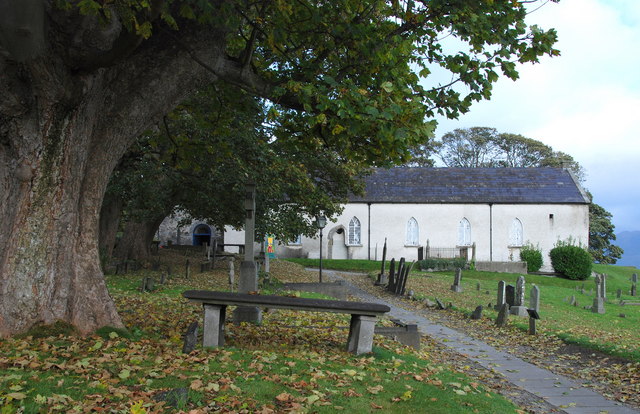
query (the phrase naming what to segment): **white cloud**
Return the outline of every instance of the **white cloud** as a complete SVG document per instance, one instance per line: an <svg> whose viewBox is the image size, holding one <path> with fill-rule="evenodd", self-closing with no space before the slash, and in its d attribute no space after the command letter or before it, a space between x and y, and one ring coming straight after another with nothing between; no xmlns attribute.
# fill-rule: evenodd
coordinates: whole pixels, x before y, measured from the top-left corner
<svg viewBox="0 0 640 414"><path fill-rule="evenodd" d="M595 201L613 213L617 230L640 230L640 190L635 177L639 175L637 163L640 158L640 53L637 53L640 40L640 0L562 0L559 4L549 3L529 16L529 23L546 28L555 27L558 32L561 57L543 58L540 64L520 66L520 80L514 82L503 78L495 85L492 100L478 103L457 121L439 119L438 136L457 128L480 126L496 127L500 132L518 133L545 143L571 155L587 169L587 186L594 195Z"/></svg>

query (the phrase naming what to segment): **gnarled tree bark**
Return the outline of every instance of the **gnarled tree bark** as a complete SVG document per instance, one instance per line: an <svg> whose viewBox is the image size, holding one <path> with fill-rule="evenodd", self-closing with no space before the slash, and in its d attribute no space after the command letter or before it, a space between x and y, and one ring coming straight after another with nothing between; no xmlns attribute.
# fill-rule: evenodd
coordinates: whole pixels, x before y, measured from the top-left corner
<svg viewBox="0 0 640 414"><path fill-rule="evenodd" d="M156 35L120 59L109 58L110 66L105 66L102 57L111 53L122 36L122 28L101 26L90 18L48 8L43 21L38 14L30 24L37 29L46 28L46 42L35 38L34 52L25 54L11 53L15 46L4 34L13 28L1 27L0 86L3 97L0 101L0 336L7 336L24 331L36 324L63 320L75 325L80 332L87 333L105 325L118 326L122 324L105 284L98 257L98 219L106 186L111 172L124 152L138 135L202 84L214 80L215 76L191 58L194 52L212 68L229 69L221 44L224 38L220 33L210 32L200 37L185 30L171 37ZM191 47L189 54L174 43L178 35ZM11 20L11 16L4 16L0 26Z"/></svg>

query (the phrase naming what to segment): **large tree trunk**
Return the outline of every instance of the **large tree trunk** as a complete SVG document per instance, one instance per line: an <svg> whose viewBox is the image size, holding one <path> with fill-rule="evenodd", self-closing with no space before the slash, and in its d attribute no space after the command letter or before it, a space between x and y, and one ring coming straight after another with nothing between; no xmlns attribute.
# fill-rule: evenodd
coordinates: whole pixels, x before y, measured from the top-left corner
<svg viewBox="0 0 640 414"><path fill-rule="evenodd" d="M167 216L163 216L150 221L137 222L131 221L126 223L122 236L114 252L114 257L123 260L134 260L140 262L148 261L151 253L150 249L154 236L163 220Z"/></svg>
<svg viewBox="0 0 640 414"><path fill-rule="evenodd" d="M108 191L103 201L100 213L99 222L99 250L100 254L107 258L111 258L112 256L121 214L124 203L121 197L110 194Z"/></svg>
<svg viewBox="0 0 640 414"><path fill-rule="evenodd" d="M214 80L213 74L201 68L183 49L171 45L173 37L155 36L121 60L113 60L111 66L94 69L88 55L95 52L95 43L85 56L78 41L91 34L104 44L114 44L122 38L113 27L104 28L86 16L70 16L54 10L47 10L48 42L38 54L16 57L16 53L0 53L0 241L0 336L7 336L24 331L38 323L54 323L57 319L69 322L84 334L106 325L122 326L99 265L98 246L98 219L103 197L111 172L124 152L138 135L182 100L200 84ZM225 55L215 41L224 37L188 38L192 53L199 53L199 58L214 67Z"/></svg>

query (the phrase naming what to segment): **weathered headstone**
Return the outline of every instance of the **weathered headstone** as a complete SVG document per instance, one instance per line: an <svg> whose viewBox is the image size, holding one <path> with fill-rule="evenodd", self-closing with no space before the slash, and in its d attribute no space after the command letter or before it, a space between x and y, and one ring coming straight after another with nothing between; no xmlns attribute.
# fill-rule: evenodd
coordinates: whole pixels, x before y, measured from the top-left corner
<svg viewBox="0 0 640 414"><path fill-rule="evenodd" d="M198 322L196 321L191 323L188 328L184 336L184 339L182 351L184 354L188 354L192 352L195 348L197 343L198 329Z"/></svg>
<svg viewBox="0 0 640 414"><path fill-rule="evenodd" d="M606 285L607 275L603 273L602 275L601 273L601 294L600 296L604 299L606 299Z"/></svg>
<svg viewBox="0 0 640 414"><path fill-rule="evenodd" d="M233 291L235 283L235 277L234 260L232 256L229 260L228 279L229 286L231 291Z"/></svg>
<svg viewBox="0 0 640 414"><path fill-rule="evenodd" d="M632 283L637 283L638 281L638 275L637 273L633 273L631 279Z"/></svg>
<svg viewBox="0 0 640 414"><path fill-rule="evenodd" d="M528 334L531 335L536 335L537 333L537 319L534 318L530 316L529 319L529 329Z"/></svg>
<svg viewBox="0 0 640 414"><path fill-rule="evenodd" d="M480 282L477 282L476 286L476 290L479 291L481 290L481 287Z"/></svg>
<svg viewBox="0 0 640 414"><path fill-rule="evenodd" d="M631 295L631 296L635 297L637 293L637 286L635 282L633 285L632 283L631 292L630 291Z"/></svg>
<svg viewBox="0 0 640 414"><path fill-rule="evenodd" d="M437 307L439 310L443 310L447 308L445 306L437 297L436 300Z"/></svg>
<svg viewBox="0 0 640 414"><path fill-rule="evenodd" d="M167 280L167 276L166 272L162 272L161 275L160 284L163 285L165 284Z"/></svg>
<svg viewBox="0 0 640 414"><path fill-rule="evenodd" d="M478 320L481 319L482 315L483 307L484 306L480 305L476 307L476 308L473 312L470 317L470 319L474 320Z"/></svg>
<svg viewBox="0 0 640 414"><path fill-rule="evenodd" d="M387 283L387 277L385 273L385 267L387 248L387 240L385 237L385 240L383 248L382 259L381 270L379 274L376 283L374 284L379 286L388 284Z"/></svg>
<svg viewBox="0 0 640 414"><path fill-rule="evenodd" d="M240 265L239 273L238 290L239 293L248 293L258 291L258 285L257 266L255 260L254 244L255 238L256 186L253 182L245 183L244 202L245 217L244 232L244 257ZM233 323L238 324L245 322L259 324L262 320L262 310L254 306L238 306L233 312Z"/></svg>
<svg viewBox="0 0 640 414"><path fill-rule="evenodd" d="M622 289L617 289L616 294L616 298L619 299L621 298L622 293Z"/></svg>
<svg viewBox="0 0 640 414"><path fill-rule="evenodd" d="M514 302L514 306L510 307L510 313L514 315L521 316L526 316L528 315L526 306L524 306L525 294L525 280L524 276L519 276L516 283Z"/></svg>
<svg viewBox="0 0 640 414"><path fill-rule="evenodd" d="M506 303L505 291L505 287L506 285L505 281L501 281L498 283L497 302L495 306L495 310L499 311L502 306L502 305Z"/></svg>
<svg viewBox="0 0 640 414"><path fill-rule="evenodd" d="M533 286L530 293L530 303L529 308L534 310L537 312L539 311L540 301L540 291L538 287L539 286L534 285Z"/></svg>
<svg viewBox="0 0 640 414"><path fill-rule="evenodd" d="M418 261L420 261L424 260L424 247L422 246L421 245L418 249Z"/></svg>
<svg viewBox="0 0 640 414"><path fill-rule="evenodd" d="M573 295L572 295L569 301L569 304L572 306L576 306L576 297Z"/></svg>
<svg viewBox="0 0 640 414"><path fill-rule="evenodd" d="M188 259L186 260L185 269L185 278L188 279L189 279L190 275L190 263Z"/></svg>
<svg viewBox="0 0 640 414"><path fill-rule="evenodd" d="M509 307L514 306L515 306L515 286L511 285L506 285L505 288L505 302Z"/></svg>
<svg viewBox="0 0 640 414"><path fill-rule="evenodd" d="M395 278L395 258L392 258L390 262L388 278L387 284L387 288L388 290L390 289L390 285L394 282Z"/></svg>
<svg viewBox="0 0 640 414"><path fill-rule="evenodd" d="M605 313L604 304L604 299L602 296L602 276L597 273L595 277L596 289L596 293L591 310L594 313L603 314Z"/></svg>
<svg viewBox="0 0 640 414"><path fill-rule="evenodd" d="M462 269L457 267L456 271L453 285L451 285L451 290L458 293L463 291L461 284L462 274Z"/></svg>
<svg viewBox="0 0 640 414"><path fill-rule="evenodd" d="M500 310L496 319L496 326L501 327L505 326L507 324L509 312L509 306L506 302L505 305L504 303L500 309Z"/></svg>
<svg viewBox="0 0 640 414"><path fill-rule="evenodd" d="M396 291L396 294L400 295L404 295L408 278L408 276L412 270L416 262L417 261L412 261L411 265L409 266L405 266L405 269L403 277L401 283L399 287Z"/></svg>

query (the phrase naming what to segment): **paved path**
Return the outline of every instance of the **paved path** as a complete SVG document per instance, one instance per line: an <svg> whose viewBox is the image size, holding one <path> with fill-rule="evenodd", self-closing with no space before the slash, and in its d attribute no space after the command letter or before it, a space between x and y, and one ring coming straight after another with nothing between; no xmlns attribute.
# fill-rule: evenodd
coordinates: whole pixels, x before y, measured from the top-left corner
<svg viewBox="0 0 640 414"><path fill-rule="evenodd" d="M496 349L491 346L457 331L433 322L426 318L387 302L360 289L349 283L347 279L339 276L337 271L323 270L327 275L329 279L342 280L346 282L350 289L351 294L365 301L386 304L391 308L390 316L404 322L417 324L419 331L430 336L443 344L486 368L502 374L515 385L542 398L549 403L570 414L617 414L640 413L639 411L616 402L608 400L598 393L582 386L573 380L536 366L508 353ZM338 272L343 275L347 272Z"/></svg>

